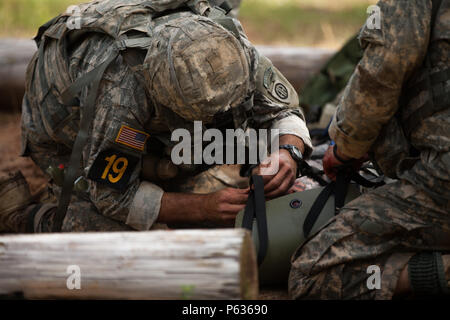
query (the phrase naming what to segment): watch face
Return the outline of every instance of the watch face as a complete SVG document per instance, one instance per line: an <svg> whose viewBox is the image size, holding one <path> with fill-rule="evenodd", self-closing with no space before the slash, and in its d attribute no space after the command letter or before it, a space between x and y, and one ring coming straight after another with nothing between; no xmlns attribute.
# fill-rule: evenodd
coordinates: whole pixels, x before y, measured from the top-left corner
<svg viewBox="0 0 450 320"><path fill-rule="evenodd" d="M291 149L294 156L299 160L303 159L302 158L302 156L300 152L297 147L292 147Z"/></svg>

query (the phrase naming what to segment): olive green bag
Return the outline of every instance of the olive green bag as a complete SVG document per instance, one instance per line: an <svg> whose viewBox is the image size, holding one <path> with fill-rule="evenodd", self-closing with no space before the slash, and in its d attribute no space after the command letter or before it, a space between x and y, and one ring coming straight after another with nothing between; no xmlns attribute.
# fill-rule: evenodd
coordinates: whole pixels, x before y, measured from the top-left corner
<svg viewBox="0 0 450 320"><path fill-rule="evenodd" d="M259 273L260 283L265 285L286 284L291 266L291 257L294 252L308 237L316 232L325 225L339 210L342 206L360 195L360 186L355 183L350 183L351 178L364 186L376 186L360 176L349 178L339 175L337 181L331 183L324 187L291 194L266 202L264 196L264 185L261 176L253 176L250 182L253 187L250 193L246 208L238 214L235 223L235 228L245 228L251 231L258 255Z"/></svg>

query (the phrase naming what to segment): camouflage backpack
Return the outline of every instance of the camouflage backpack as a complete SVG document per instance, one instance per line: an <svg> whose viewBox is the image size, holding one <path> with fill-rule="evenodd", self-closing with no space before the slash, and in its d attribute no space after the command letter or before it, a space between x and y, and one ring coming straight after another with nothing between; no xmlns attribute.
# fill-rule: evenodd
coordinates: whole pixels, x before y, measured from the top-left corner
<svg viewBox="0 0 450 320"><path fill-rule="evenodd" d="M77 14L81 19L75 20L71 14L67 13L58 16L40 27L35 40L39 50L34 59L40 73L44 74L43 57L47 41L57 41L59 50L64 53L67 47L87 33L97 33L104 34L115 40L111 55L99 65L71 83L66 84L67 88L60 94L59 98L65 106L78 106L77 96L86 85L91 85L80 121L80 127L73 146L68 168L65 176L54 227L54 231L60 230L69 204L81 157L81 151L87 140L90 126L94 117L96 99L100 82L106 69L119 55L127 49L138 49L147 50L151 43L154 29L163 24L183 15L191 15L206 16L230 32L240 41L240 32L242 28L238 22L227 15L231 8L226 2L222 2L220 6L213 6L217 1L195 0L107 0L103 1L94 1L78 6ZM50 85L42 76L41 83L43 92L51 93ZM246 105L236 107L236 113L252 105L252 101ZM47 112L49 118L61 116L54 113ZM143 65L133 68L137 73Z"/></svg>

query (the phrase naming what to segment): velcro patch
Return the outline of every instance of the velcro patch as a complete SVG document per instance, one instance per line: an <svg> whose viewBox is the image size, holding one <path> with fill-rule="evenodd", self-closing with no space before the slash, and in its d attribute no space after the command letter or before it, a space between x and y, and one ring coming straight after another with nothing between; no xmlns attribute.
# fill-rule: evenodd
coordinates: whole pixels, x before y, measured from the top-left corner
<svg viewBox="0 0 450 320"><path fill-rule="evenodd" d="M124 125L122 125L117 136L115 140L116 143L122 144L132 148L140 151L144 151L146 142L149 138L149 134L132 128Z"/></svg>
<svg viewBox="0 0 450 320"><path fill-rule="evenodd" d="M107 185L118 190L122 190L127 187L132 174L136 166L139 162L139 158L113 149L108 149L99 153L88 173L88 178L99 183Z"/></svg>

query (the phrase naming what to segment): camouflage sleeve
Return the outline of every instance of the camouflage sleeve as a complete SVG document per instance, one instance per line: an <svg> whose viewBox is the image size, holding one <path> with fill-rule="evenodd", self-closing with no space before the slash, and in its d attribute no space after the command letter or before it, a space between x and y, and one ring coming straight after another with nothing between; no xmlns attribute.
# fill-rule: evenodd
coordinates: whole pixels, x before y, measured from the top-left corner
<svg viewBox="0 0 450 320"><path fill-rule="evenodd" d="M307 129L304 116L303 111L299 105L299 100L297 92L277 68L274 67L270 60L261 55L258 60L258 64L256 74L256 89L254 93L253 122L257 128L279 129L281 135L294 135L302 139L305 147L305 157L308 157L312 151L312 145L308 129Z"/></svg>
<svg viewBox="0 0 450 320"><path fill-rule="evenodd" d="M345 155L355 158L359 158L366 154L374 143L382 128L396 113L403 83L422 62L426 52L430 31L431 1L413 0L400 1L396 0L383 0L378 3L381 14L381 20L380 29L370 29L367 24L361 29L360 42L365 51L362 59L358 65L345 90L329 130L330 135Z"/></svg>
<svg viewBox="0 0 450 320"><path fill-rule="evenodd" d="M130 69L120 56L110 66L104 74L97 97L95 117L93 121L92 131L89 141L83 151L84 172L89 181L90 186L89 197L100 213L108 217L127 224L136 230L148 230L158 217L163 190L154 184L140 180L142 160L148 135L145 130L145 123L149 120L152 108L148 104L143 87ZM76 52L71 56L71 73L74 78L89 71L108 57L112 47L111 40L100 36L94 36L78 48ZM89 88L82 90L80 98L81 108L85 102Z"/></svg>
<svg viewBox="0 0 450 320"><path fill-rule="evenodd" d="M255 128L278 129L281 135L294 135L302 139L305 147L305 152L304 156L308 157L312 152L313 147L302 108L300 107L298 94L289 82L267 57L261 55L248 39L239 21L234 19L240 33L241 41L250 60L253 77L251 83L254 97L254 101L252 123Z"/></svg>

